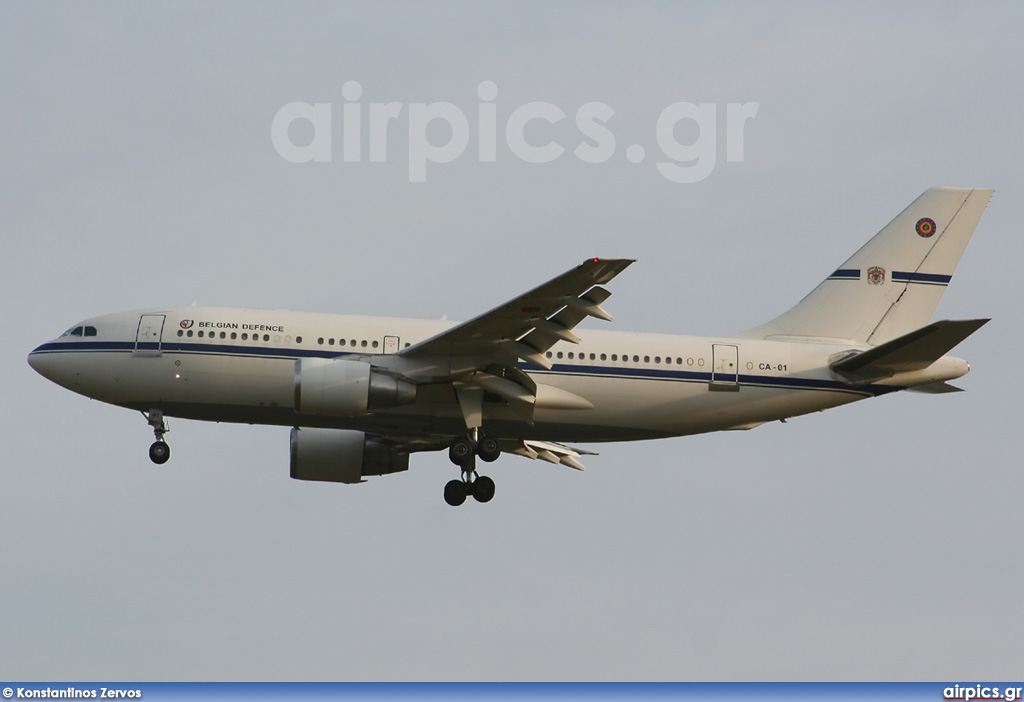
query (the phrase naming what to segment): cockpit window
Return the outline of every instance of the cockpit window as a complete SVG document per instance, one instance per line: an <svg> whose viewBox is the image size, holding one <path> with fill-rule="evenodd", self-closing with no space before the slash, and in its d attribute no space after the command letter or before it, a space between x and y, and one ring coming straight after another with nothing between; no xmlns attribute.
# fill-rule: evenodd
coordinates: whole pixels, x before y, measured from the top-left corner
<svg viewBox="0 0 1024 702"><path fill-rule="evenodd" d="M93 326L77 326L68 330L60 336L64 337L72 336L70 337L93 337L97 336L97 328Z"/></svg>

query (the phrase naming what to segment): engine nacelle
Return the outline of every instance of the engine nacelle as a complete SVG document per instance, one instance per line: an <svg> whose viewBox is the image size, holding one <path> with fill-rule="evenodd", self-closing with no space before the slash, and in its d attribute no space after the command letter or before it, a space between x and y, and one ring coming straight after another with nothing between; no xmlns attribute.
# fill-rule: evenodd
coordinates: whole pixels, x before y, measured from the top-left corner
<svg viewBox="0 0 1024 702"><path fill-rule="evenodd" d="M409 454L395 449L359 431L334 429L308 428L293 428L291 432L290 478L301 480L352 483L362 482L365 476L381 475L408 470Z"/></svg>
<svg viewBox="0 0 1024 702"><path fill-rule="evenodd" d="M367 362L341 359L300 359L295 365L294 409L299 413L343 417L357 416L371 411L390 408L415 402L417 389L413 384L378 372Z"/></svg>

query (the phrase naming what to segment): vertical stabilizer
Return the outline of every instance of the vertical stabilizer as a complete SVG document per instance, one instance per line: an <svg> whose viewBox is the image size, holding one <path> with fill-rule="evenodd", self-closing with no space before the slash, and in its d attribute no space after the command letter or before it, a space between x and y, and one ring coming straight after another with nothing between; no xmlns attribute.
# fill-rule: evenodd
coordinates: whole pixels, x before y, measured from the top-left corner
<svg viewBox="0 0 1024 702"><path fill-rule="evenodd" d="M776 336L846 339L858 343L880 344L928 324L992 194L992 190L942 187L927 190L799 303L775 319L740 336L766 338Z"/></svg>

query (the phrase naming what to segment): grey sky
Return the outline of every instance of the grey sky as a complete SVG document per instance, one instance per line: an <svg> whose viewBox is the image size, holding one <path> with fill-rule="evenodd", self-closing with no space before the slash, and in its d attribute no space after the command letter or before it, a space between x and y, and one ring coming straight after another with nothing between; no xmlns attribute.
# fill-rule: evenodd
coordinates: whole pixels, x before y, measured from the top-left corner
<svg viewBox="0 0 1024 702"><path fill-rule="evenodd" d="M3 225L0 286L10 314L0 352L7 383L0 406L0 679L369 679L599 680L614 679L1014 679L1024 658L1022 474L1016 449L1021 413L1021 218L1022 6L1010 3L879 3L840 11L815 4L596 4L248 3L13 3L0 8L0 203ZM752 327L793 304L926 188L937 184L997 190L936 316L995 318L956 351L973 363L960 395L891 395L748 432L599 447L584 473L506 456L490 472L498 484L493 503L450 509L440 495L454 471L444 455L416 455L410 472L352 487L298 483L287 478L287 429L171 421L172 462L157 469L145 457L152 433L139 415L78 397L36 376L24 361L29 350L87 316L152 305L205 304L466 319L595 255L638 258L611 286L612 329L717 335ZM572 148L581 140L570 119L582 103L600 101L614 108L615 156L587 165L568 153L549 165L521 163L500 140L496 163L479 163L474 144L455 163L428 166L426 183L408 183L408 143L396 132L386 163L343 163L340 152L341 87L349 79L363 85L362 102L452 102L474 117L480 81L494 81L499 125L523 102L550 101L571 117L527 134ZM700 184L672 184L658 173L654 124L665 106L680 103L759 103L741 163L726 163L722 127L715 171ZM294 101L335 105L334 161L289 164L271 146L270 123L281 106ZM644 144L648 158L630 164L624 148Z"/></svg>

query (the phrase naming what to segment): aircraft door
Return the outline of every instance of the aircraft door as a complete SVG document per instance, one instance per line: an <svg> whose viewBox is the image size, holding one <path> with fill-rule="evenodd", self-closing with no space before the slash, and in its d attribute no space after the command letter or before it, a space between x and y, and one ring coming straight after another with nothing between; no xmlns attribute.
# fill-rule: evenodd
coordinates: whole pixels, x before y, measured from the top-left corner
<svg viewBox="0 0 1024 702"><path fill-rule="evenodd" d="M394 354L399 351L400 341L399 337L395 336L384 336L383 350L384 354Z"/></svg>
<svg viewBox="0 0 1024 702"><path fill-rule="evenodd" d="M135 355L156 356L161 355L162 333L166 315L141 315L138 328L135 351Z"/></svg>
<svg viewBox="0 0 1024 702"><path fill-rule="evenodd" d="M709 390L739 391L738 374L739 367L738 360L738 347L734 345L718 344L713 344L712 375Z"/></svg>

